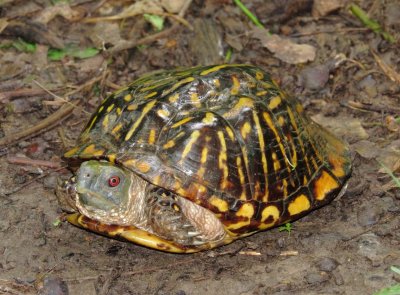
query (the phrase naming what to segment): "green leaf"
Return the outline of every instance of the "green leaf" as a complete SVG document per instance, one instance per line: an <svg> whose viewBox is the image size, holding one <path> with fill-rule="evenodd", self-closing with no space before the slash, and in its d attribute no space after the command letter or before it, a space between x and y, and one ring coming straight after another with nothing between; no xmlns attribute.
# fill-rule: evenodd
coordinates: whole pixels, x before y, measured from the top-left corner
<svg viewBox="0 0 400 295"><path fill-rule="evenodd" d="M290 234L293 228L292 224L289 222L287 223L286 223L278 228L279 232L286 231Z"/></svg>
<svg viewBox="0 0 400 295"><path fill-rule="evenodd" d="M49 49L48 54L48 58L53 61L58 61L62 59L66 56L82 59L93 57L99 53L99 49L89 47L89 48L82 49L75 47L67 47L63 49Z"/></svg>
<svg viewBox="0 0 400 295"><path fill-rule="evenodd" d="M98 54L99 52L99 50L95 48L89 47L84 49L74 48L67 49L67 54L70 56L81 59L89 58L94 56Z"/></svg>
<svg viewBox="0 0 400 295"><path fill-rule="evenodd" d="M53 61L58 61L62 59L67 55L65 50L61 49L49 49L48 52L48 58Z"/></svg>
<svg viewBox="0 0 400 295"><path fill-rule="evenodd" d="M156 15L149 14L145 14L143 15L145 20L152 24L152 25L157 31L161 31L163 29L164 25L164 18L160 16Z"/></svg>
<svg viewBox="0 0 400 295"><path fill-rule="evenodd" d="M382 289L374 294L375 295L399 295L400 293L400 284L396 284L396 285L391 286L387 288Z"/></svg>
<svg viewBox="0 0 400 295"><path fill-rule="evenodd" d="M54 227L57 227L61 225L62 221L58 218L59 219L54 220L52 224L53 224Z"/></svg>
<svg viewBox="0 0 400 295"><path fill-rule="evenodd" d="M400 268L399 268L395 266L391 266L390 270L391 268L391 270L399 275L400 275Z"/></svg>
<svg viewBox="0 0 400 295"><path fill-rule="evenodd" d="M13 42L12 45L13 47L22 52L30 53L34 53L36 50L36 44L27 42L21 39L17 39L19 40Z"/></svg>

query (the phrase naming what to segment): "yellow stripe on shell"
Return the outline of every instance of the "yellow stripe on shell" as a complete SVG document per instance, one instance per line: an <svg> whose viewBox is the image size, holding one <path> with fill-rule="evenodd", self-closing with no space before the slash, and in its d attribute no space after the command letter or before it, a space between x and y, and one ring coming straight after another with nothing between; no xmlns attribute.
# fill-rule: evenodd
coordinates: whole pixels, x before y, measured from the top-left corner
<svg viewBox="0 0 400 295"><path fill-rule="evenodd" d="M107 110L107 113L111 112L115 105L114 104L110 104L112 105L108 106L106 112Z"/></svg>
<svg viewBox="0 0 400 295"><path fill-rule="evenodd" d="M302 151L306 165L307 170L309 175L312 176L311 169L308 157L306 155L304 144L302 140L301 136L298 136L298 142ZM295 120L293 112L292 112L290 107L287 107L287 112L289 116L290 122L296 133L297 134L299 134L298 126ZM297 156L296 154L296 158L297 160Z"/></svg>
<svg viewBox="0 0 400 295"><path fill-rule="evenodd" d="M128 102L132 100L133 96L130 94L126 94L123 98L125 102Z"/></svg>
<svg viewBox="0 0 400 295"><path fill-rule="evenodd" d="M288 211L291 216L298 214L305 211L309 210L311 205L307 197L303 194L300 194L302 195L297 196L294 200L289 203L288 207Z"/></svg>
<svg viewBox="0 0 400 295"><path fill-rule="evenodd" d="M284 199L286 199L288 195L288 189L287 191L288 183L286 179L284 179L282 180L283 190L283 195Z"/></svg>
<svg viewBox="0 0 400 295"><path fill-rule="evenodd" d="M205 116L202 121L203 123L208 125L213 123L214 119L215 118L213 113L207 112L205 115Z"/></svg>
<svg viewBox="0 0 400 295"><path fill-rule="evenodd" d="M237 95L239 93L240 87L240 82L237 77L233 75L231 78L232 78L232 80L233 84L231 89L230 92L231 95Z"/></svg>
<svg viewBox="0 0 400 295"><path fill-rule="evenodd" d="M272 121L271 117L268 112L263 112L263 115L264 119L268 126L274 134L276 140L284 158L286 166L287 166L288 170L291 170L291 167L294 165L289 164L289 159L287 154L286 153L285 148L282 143L282 141L280 135L277 130L273 122ZM278 164L280 168L280 166L279 162L277 163L278 162L274 160L274 166L278 167Z"/></svg>
<svg viewBox="0 0 400 295"><path fill-rule="evenodd" d="M200 132L199 130L194 130L190 136L190 138L183 151L181 157L181 161L183 161L189 153L191 149L193 144L197 141L200 136Z"/></svg>
<svg viewBox="0 0 400 295"><path fill-rule="evenodd" d="M92 144L88 146L79 154L82 156L92 156L96 157L101 156L104 154L104 150L100 149L96 150L96 148L95 144Z"/></svg>
<svg viewBox="0 0 400 295"><path fill-rule="evenodd" d="M264 78L264 74L262 72L258 71L256 71L256 75L255 76L257 80L262 80Z"/></svg>
<svg viewBox="0 0 400 295"><path fill-rule="evenodd" d="M219 198L215 196L211 196L211 198L209 200L210 204L218 209L218 211L223 213L228 211L229 207L228 208L228 203L226 201Z"/></svg>
<svg viewBox="0 0 400 295"><path fill-rule="evenodd" d="M85 131L85 132L89 132L92 128L97 119L97 115L95 116L94 116L89 126Z"/></svg>
<svg viewBox="0 0 400 295"><path fill-rule="evenodd" d="M231 128L232 127L226 126L226 128L225 128L228 135L231 141L234 141L235 137L234 138L234 134Z"/></svg>
<svg viewBox="0 0 400 295"><path fill-rule="evenodd" d="M65 153L64 152L64 157L69 158L78 154L76 153L79 151L80 147L75 147L73 148Z"/></svg>
<svg viewBox="0 0 400 295"><path fill-rule="evenodd" d="M269 91L264 90L256 92L256 96L260 96L260 97L265 95L269 93L267 92Z"/></svg>
<svg viewBox="0 0 400 295"><path fill-rule="evenodd" d="M321 175L318 178L314 183L313 191L314 193L315 198L319 201L321 201L325 199L326 195L332 191L333 190L339 187L339 183L330 175L325 171L322 171Z"/></svg>
<svg viewBox="0 0 400 295"><path fill-rule="evenodd" d="M132 111L137 110L138 106L135 102L134 104L131 104L127 106L127 110L130 111Z"/></svg>
<svg viewBox="0 0 400 295"><path fill-rule="evenodd" d="M194 92L190 94L190 97L191 101L196 108L200 108L201 106L201 102L197 93L195 92Z"/></svg>
<svg viewBox="0 0 400 295"><path fill-rule="evenodd" d="M151 146L152 145L155 143L156 131L155 129L151 129L149 133L149 137L148 142Z"/></svg>
<svg viewBox="0 0 400 295"><path fill-rule="evenodd" d="M201 179L204 175L206 166L205 168L205 166L206 160L207 162L208 149L209 148L205 147L202 149L200 161L200 165L201 165L197 173L197 174Z"/></svg>
<svg viewBox="0 0 400 295"><path fill-rule="evenodd" d="M116 155L117 154L109 154L108 156L107 154L107 159L112 163L114 164L115 163Z"/></svg>
<svg viewBox="0 0 400 295"><path fill-rule="evenodd" d="M109 122L109 116L107 113L104 117L103 122L102 120L102 125L105 130L109 129L108 128Z"/></svg>
<svg viewBox="0 0 400 295"><path fill-rule="evenodd" d="M261 160L263 168L263 173L264 177L265 187L264 191L265 191L263 198L263 201L267 202L269 193L268 188L268 169L266 156L265 152L265 144L264 137L260 123L259 117L258 116L256 112L253 112L254 128L255 126L258 136L258 138L261 156ZM256 191L255 193L257 196L260 192L261 191Z"/></svg>
<svg viewBox="0 0 400 295"><path fill-rule="evenodd" d="M162 96L167 95L173 92L180 87L185 84L187 84L195 80L195 78L193 77L188 77L179 81L173 85L172 86L172 87L168 89L163 91Z"/></svg>
<svg viewBox="0 0 400 295"><path fill-rule="evenodd" d="M280 213L279 209L276 206L272 205L271 205L264 208L261 214L261 223L259 227L261 229L265 229L273 226L278 220L279 219ZM271 217L272 217L272 221L267 223L265 222Z"/></svg>
<svg viewBox="0 0 400 295"><path fill-rule="evenodd" d="M228 111L223 114L223 117L226 118L231 118L236 117L239 115L243 108L248 107L246 108L252 109L254 106L254 100L248 97L241 97L235 105Z"/></svg>
<svg viewBox="0 0 400 295"><path fill-rule="evenodd" d="M255 210L253 204L249 203L244 203L236 213L237 216L246 218L250 221L252 218L255 212Z"/></svg>
<svg viewBox="0 0 400 295"><path fill-rule="evenodd" d="M158 116L164 119L168 119L168 118L170 114L170 112L168 110L164 109L159 109L157 112Z"/></svg>
<svg viewBox="0 0 400 295"><path fill-rule="evenodd" d="M143 119L152 108L153 108L157 101L155 100L154 100L150 102L146 104L146 105L143 109L141 115L135 122L128 132L125 137L125 141L128 141L132 136L142 121Z"/></svg>
<svg viewBox="0 0 400 295"><path fill-rule="evenodd" d="M170 127L172 128L176 128L192 120L194 118L192 117L185 117L185 118L177 122Z"/></svg>
<svg viewBox="0 0 400 295"><path fill-rule="evenodd" d="M251 131L251 126L249 122L245 122L241 128L240 130L242 138L245 139L246 139L248 135Z"/></svg>
<svg viewBox="0 0 400 295"><path fill-rule="evenodd" d="M246 194L244 186L245 182L245 176L244 174L242 162L240 157L239 155L236 159L236 163L239 179L242 189L242 193L240 197L241 200L246 200Z"/></svg>
<svg viewBox="0 0 400 295"><path fill-rule="evenodd" d="M175 145L175 141L173 140L169 140L168 142L163 145L163 146L164 149L168 149L174 147Z"/></svg>
<svg viewBox="0 0 400 295"><path fill-rule="evenodd" d="M180 93L176 93L168 97L168 101L171 103L174 103L178 100L180 95L178 94Z"/></svg>
<svg viewBox="0 0 400 295"><path fill-rule="evenodd" d="M123 125L120 121L119 124L118 122L112 130L111 129L111 134L116 135L118 132L123 126Z"/></svg>
<svg viewBox="0 0 400 295"><path fill-rule="evenodd" d="M154 91L155 92L152 92L148 94L145 96L143 97L146 99L156 96L158 92Z"/></svg>
<svg viewBox="0 0 400 295"><path fill-rule="evenodd" d="M224 135L222 131L218 131L217 133L220 143L221 147L218 158L218 166L221 171L222 169L222 174L221 189L225 189L227 186L228 182L227 178L229 173L227 163L227 148L225 139Z"/></svg>
<svg viewBox="0 0 400 295"><path fill-rule="evenodd" d="M230 65L225 64L224 65L220 65L213 67L207 69L201 72L200 73L201 76L207 75L211 73L216 72L220 70L229 66Z"/></svg>
<svg viewBox="0 0 400 295"><path fill-rule="evenodd" d="M275 109L277 107L281 104L282 100L280 96L276 96L272 98L271 98L269 103L268 106L271 110Z"/></svg>

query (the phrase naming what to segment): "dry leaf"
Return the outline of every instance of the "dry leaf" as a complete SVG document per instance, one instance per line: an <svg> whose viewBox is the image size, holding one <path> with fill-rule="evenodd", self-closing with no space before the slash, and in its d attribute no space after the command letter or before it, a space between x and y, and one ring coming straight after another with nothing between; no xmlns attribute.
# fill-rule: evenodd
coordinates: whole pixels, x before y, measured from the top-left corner
<svg viewBox="0 0 400 295"><path fill-rule="evenodd" d="M316 55L316 48L310 45L306 44L297 44L289 39L284 39L277 35L269 35L265 29L259 28L253 29L253 37L260 40L263 46L273 53L275 57L287 63L292 64L306 63L306 62L314 60Z"/></svg>
<svg viewBox="0 0 400 295"><path fill-rule="evenodd" d="M187 0L160 0L160 3L167 12L172 13L176 13L180 12L186 1Z"/></svg>
<svg viewBox="0 0 400 295"><path fill-rule="evenodd" d="M370 136L368 134L362 126L360 120L351 117L346 115L341 114L335 117L327 117L321 114L318 114L312 117L313 120L332 131L334 134L340 137L345 137L354 140L359 140L366 139Z"/></svg>
<svg viewBox="0 0 400 295"><path fill-rule="evenodd" d="M117 20L135 16L137 15L146 14L161 14L164 12L160 5L159 1L153 0L143 0L141 1L135 2L135 3L126 8L124 8L122 12L112 16L89 18L84 21L89 22L96 22L106 20Z"/></svg>
<svg viewBox="0 0 400 295"><path fill-rule="evenodd" d="M83 16L81 12L72 9L68 4L64 3L60 3L60 4L53 6L48 6L42 10L41 11L35 19L35 21L39 23L46 24L48 23L57 16L61 16L70 21L75 21L79 19Z"/></svg>
<svg viewBox="0 0 400 295"><path fill-rule="evenodd" d="M317 18L320 17L325 16L334 11L344 6L343 0L314 0L312 11L312 16Z"/></svg>

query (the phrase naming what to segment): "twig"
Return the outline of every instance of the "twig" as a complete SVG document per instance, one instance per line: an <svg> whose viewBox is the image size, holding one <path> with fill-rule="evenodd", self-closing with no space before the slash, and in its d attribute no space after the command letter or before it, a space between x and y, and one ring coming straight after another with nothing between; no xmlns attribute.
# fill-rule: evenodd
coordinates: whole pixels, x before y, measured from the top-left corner
<svg viewBox="0 0 400 295"><path fill-rule="evenodd" d="M299 33L291 34L290 37L299 37L316 35L321 34L333 34L347 32L358 32L367 31L370 29L366 28L341 28L343 29L332 30L320 31L316 31L304 33Z"/></svg>
<svg viewBox="0 0 400 295"><path fill-rule="evenodd" d="M350 108L357 109L365 111L370 111L382 113L381 112L392 114L399 114L400 112L400 108L392 107L389 108L389 107L374 105L366 104L354 101L349 101L346 103L340 103L343 105Z"/></svg>
<svg viewBox="0 0 400 295"><path fill-rule="evenodd" d="M46 91L42 89L18 89L16 90L0 92L0 101L8 101L8 100L20 97L27 97L39 95L46 93Z"/></svg>
<svg viewBox="0 0 400 295"><path fill-rule="evenodd" d="M39 166L56 169L61 167L61 163L59 162L43 160L39 160L33 159L26 157L11 156L7 156L7 161L12 164L26 165Z"/></svg>
<svg viewBox="0 0 400 295"><path fill-rule="evenodd" d="M59 109L54 113L48 117L44 119L34 126L7 136L0 139L0 146L12 145L24 138L28 138L39 134L51 128L56 124L58 124L63 120L69 115L71 114L75 106L76 105L72 105L66 104Z"/></svg>
<svg viewBox="0 0 400 295"><path fill-rule="evenodd" d="M75 107L75 105L66 99L60 96L59 96L53 92L48 89L39 82L35 80L33 80L34 83L41 88L46 92L58 100L71 105L74 107Z"/></svg>
<svg viewBox="0 0 400 295"><path fill-rule="evenodd" d="M79 104L79 102L76 104L65 104L59 109L51 115L30 128L23 130L2 138L0 138L0 147L8 145L12 145L24 138L28 138L32 137L52 128L68 117L72 112L75 107ZM99 81L104 77L101 75L96 77L81 85L75 89L69 92L65 96L67 97L78 92L87 87Z"/></svg>
<svg viewBox="0 0 400 295"><path fill-rule="evenodd" d="M200 259L196 259L192 258L194 259L190 259L173 263L159 267L146 268L135 271L125 272L121 273L121 277L133 276L138 274L154 272L160 270L165 270L172 267L191 263L199 260ZM64 281L74 281L93 280L97 280L99 276L86 276L88 277L70 278L64 279Z"/></svg>
<svg viewBox="0 0 400 295"><path fill-rule="evenodd" d="M377 63L382 70L389 78L391 80L394 82L400 83L400 74L398 73L392 68L388 65L372 50L371 51Z"/></svg>
<svg viewBox="0 0 400 295"><path fill-rule="evenodd" d="M158 33L153 34L149 36L147 36L138 40L133 40L125 41L121 42L114 46L109 50L112 53L114 53L128 49L141 45L144 45L149 44L159 39L161 39L171 34L180 26L178 24L174 24L169 28Z"/></svg>
<svg viewBox="0 0 400 295"><path fill-rule="evenodd" d="M149 36L147 36L138 40L133 40L121 42L110 49L109 52L114 53L135 47L140 45L144 45L149 44L159 39L161 39L173 33L179 26L179 24L175 23L169 28L162 31ZM187 0L183 6L178 14L179 18L183 18L192 1L193 0Z"/></svg>
<svg viewBox="0 0 400 295"><path fill-rule="evenodd" d="M25 187L37 181L38 180L50 175L50 174L67 168L67 166L62 166L64 167L60 167L57 169L55 169L41 175L30 180L26 182L20 186L8 192L5 192L4 195L8 196L15 193L19 191Z"/></svg>

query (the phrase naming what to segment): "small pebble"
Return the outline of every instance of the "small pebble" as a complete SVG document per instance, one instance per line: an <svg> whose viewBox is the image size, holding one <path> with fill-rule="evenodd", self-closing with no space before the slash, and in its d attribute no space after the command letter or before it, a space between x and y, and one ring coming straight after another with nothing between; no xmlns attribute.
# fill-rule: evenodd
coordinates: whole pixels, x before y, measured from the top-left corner
<svg viewBox="0 0 400 295"><path fill-rule="evenodd" d="M54 174L52 174L44 178L43 184L45 188L51 189L55 189L57 184L57 176Z"/></svg>
<svg viewBox="0 0 400 295"><path fill-rule="evenodd" d="M344 284L344 280L342 276L339 272L333 272L333 274L334 280L336 285L340 286Z"/></svg>
<svg viewBox="0 0 400 295"><path fill-rule="evenodd" d="M381 207L377 206L370 206L366 207L364 206L358 211L357 218L359 225L364 226L370 226L375 224L378 223L381 218L383 214L383 211Z"/></svg>
<svg viewBox="0 0 400 295"><path fill-rule="evenodd" d="M329 79L329 75L330 69L327 65L323 64L325 65L318 65L314 67L308 67L301 71L300 74L299 80L299 84L305 88L311 90L319 90L323 88L328 81Z"/></svg>
<svg viewBox="0 0 400 295"><path fill-rule="evenodd" d="M319 272L321 273L310 273L308 274L304 277L307 282L307 283L312 284L319 284L328 280L329 280L329 278L328 274L324 272Z"/></svg>
<svg viewBox="0 0 400 295"><path fill-rule="evenodd" d="M42 295L68 295L68 287L64 281L57 277L46 277L43 282L43 287L39 294Z"/></svg>
<svg viewBox="0 0 400 295"><path fill-rule="evenodd" d="M339 264L335 259L328 257L323 257L316 262L317 268L321 271L331 272L336 269Z"/></svg>

